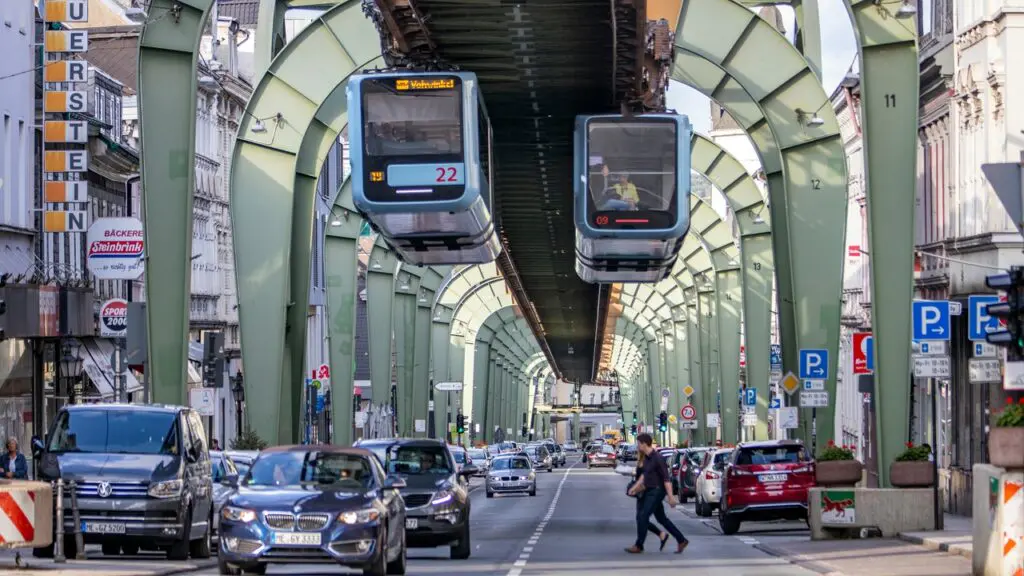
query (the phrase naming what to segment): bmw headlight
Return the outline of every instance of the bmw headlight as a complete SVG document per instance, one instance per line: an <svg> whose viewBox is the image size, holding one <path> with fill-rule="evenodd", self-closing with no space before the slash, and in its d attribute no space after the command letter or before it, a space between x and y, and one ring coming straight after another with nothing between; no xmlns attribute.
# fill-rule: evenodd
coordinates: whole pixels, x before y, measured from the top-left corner
<svg viewBox="0 0 1024 576"><path fill-rule="evenodd" d="M350 525L363 524L376 521L380 516L379 511L373 508L366 509L357 511L343 512L339 514L338 519L345 524Z"/></svg>
<svg viewBox="0 0 1024 576"><path fill-rule="evenodd" d="M454 498L454 493L448 490L442 490L436 494L434 498L431 503L433 505L441 505L450 503Z"/></svg>
<svg viewBox="0 0 1024 576"><path fill-rule="evenodd" d="M223 520L233 522L248 523L254 521L256 518L256 513L252 510L231 506L226 506L222 508L221 515Z"/></svg>
<svg viewBox="0 0 1024 576"><path fill-rule="evenodd" d="M148 488L148 495L155 498L172 498L180 496L183 484L181 479L176 479L174 480L164 481L153 484Z"/></svg>

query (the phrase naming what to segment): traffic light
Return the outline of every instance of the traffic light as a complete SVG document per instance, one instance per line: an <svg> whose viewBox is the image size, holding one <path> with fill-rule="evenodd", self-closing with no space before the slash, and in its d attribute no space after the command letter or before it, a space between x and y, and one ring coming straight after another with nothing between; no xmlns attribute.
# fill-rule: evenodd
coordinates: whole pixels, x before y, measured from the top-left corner
<svg viewBox="0 0 1024 576"><path fill-rule="evenodd" d="M634 428L635 428L638 421L637 412L635 411L633 411L633 420Z"/></svg>
<svg viewBox="0 0 1024 576"><path fill-rule="evenodd" d="M459 413L456 420L456 432L461 435L465 433L465 416Z"/></svg>
<svg viewBox="0 0 1024 576"><path fill-rule="evenodd" d="M205 332L204 337L203 382L205 387L219 388L224 385L224 369L223 334L220 332Z"/></svg>
<svg viewBox="0 0 1024 576"><path fill-rule="evenodd" d="M666 412L662 411L659 415L659 428L660 432L666 432L668 427L668 416Z"/></svg>
<svg viewBox="0 0 1024 576"><path fill-rule="evenodd" d="M631 434L632 434L635 436L637 433L637 428L638 428L636 424L632 424L630 430Z"/></svg>
<svg viewBox="0 0 1024 576"><path fill-rule="evenodd" d="M986 278L986 285L990 288L1006 292L1006 302L988 305L986 311L989 316L1000 319L1005 325L1005 329L988 333L985 339L990 343L1007 348L1007 360L1013 360L1024 358L1024 314L1024 267L1012 266L1007 274L1001 274L991 275Z"/></svg>

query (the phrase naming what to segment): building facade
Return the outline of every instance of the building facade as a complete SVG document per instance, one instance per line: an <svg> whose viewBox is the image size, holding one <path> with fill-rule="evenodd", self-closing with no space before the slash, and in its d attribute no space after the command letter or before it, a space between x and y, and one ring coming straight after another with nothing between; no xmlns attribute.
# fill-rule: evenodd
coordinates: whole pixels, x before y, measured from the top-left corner
<svg viewBox="0 0 1024 576"><path fill-rule="evenodd" d="M0 3L0 51L4 56L0 61L0 178L0 300L6 300L7 286L28 285L37 269L34 245L36 235L35 210L36 154L35 127L37 123L35 107L34 40L35 11L32 0L8 0ZM32 387L33 365L29 339L16 337L9 320L14 313L12 302L7 302L11 314L0 312L0 379L0 436L21 438L23 443L30 437L20 415L31 407L24 395Z"/></svg>

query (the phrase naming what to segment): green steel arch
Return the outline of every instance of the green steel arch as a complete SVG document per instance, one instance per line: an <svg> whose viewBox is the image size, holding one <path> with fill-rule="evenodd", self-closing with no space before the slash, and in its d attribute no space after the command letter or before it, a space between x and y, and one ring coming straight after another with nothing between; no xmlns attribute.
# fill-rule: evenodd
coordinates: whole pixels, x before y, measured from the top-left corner
<svg viewBox="0 0 1024 576"><path fill-rule="evenodd" d="M818 129L817 137L795 138L804 126L790 117L798 109L806 113L822 112L827 102L805 87L807 74L798 71L782 84L768 82L758 91L765 69L751 62L762 62L767 49L784 70L793 60L781 46L759 46L754 55L746 47L759 39L774 40L747 13L729 12L730 0L689 4L680 16L675 77L713 96L749 129L766 167L778 229L774 239L779 266L780 319L789 366L797 345L811 344L805 332L794 338L792 328L811 324L795 316L793 294L814 305L802 291L810 276L790 252L810 230L792 209L808 211L814 180L821 180L821 192L834 187L836 170L808 165L808 150L820 149L834 131L834 119L827 117L827 130ZM195 118L195 64L200 34L212 0L154 0L149 10L156 14L174 11L176 18L155 18L145 26L140 41L140 114L157 109L160 115L143 124L143 183L147 190L147 299L162 305L148 307L150 334L150 359L155 401L182 402L189 277L189 250L193 177L190 159L194 153L194 123L180 118ZM868 164L870 238L873 244L888 246L885 257L872 259L877 313L876 339L904 344L878 346L878 376L894 382L879 386L880 426L886 428L904 423L908 409L904 375L909 368L909 296L911 292L912 233L906 223L912 220L913 195L884 194L884 190L913 190L916 125L917 82L916 30L893 18L900 0L848 0L860 44L866 117L864 135ZM281 29L280 4L267 0L262 5L259 61L267 60L283 41L270 33ZM885 436L880 466L884 480L889 460L903 441L898 435ZM271 264L282 271L290 254L273 245ZM276 319L277 328L266 339L282 342L285 323ZM699 67L701 61L686 55L705 55L722 68ZM272 126L297 131L295 124L283 118ZM795 222L778 221L783 208L789 208ZM881 112L884 100L907 103ZM324 58L337 57L337 38ZM705 11L700 16L687 15L695 5ZM688 83L684 78L690 69L699 77ZM282 351L279 375L288 370ZM837 162L837 157L824 155L825 164ZM267 165L276 177L282 166ZM245 319L258 313L239 310ZM777 130L780 125L790 128L788 135ZM308 282L308 272L294 282ZM378 44L366 37L363 46ZM300 308L283 298L283 305ZM708 51L689 51L701 45Z"/></svg>
<svg viewBox="0 0 1024 576"><path fill-rule="evenodd" d="M847 201L845 154L830 101L804 57L770 24L734 0L709 0L701 3L685 2L682 7L675 35L676 53L672 77L704 93L725 108L749 134L760 156L768 180L777 276L780 324L787 367L794 367L798 348L825 348L835 359L838 348ZM818 428L825 442L834 434L834 418L831 410L819 412ZM835 361L831 363L826 387L835 398ZM817 127L808 121L815 116L824 121Z"/></svg>
<svg viewBox="0 0 1024 576"><path fill-rule="evenodd" d="M516 418L520 413L532 414L532 375L538 366L538 355L546 363L541 352L533 341L528 349L524 349L521 342L529 331L529 325L515 315L513 306L507 305L490 313L477 330L474 353L473 389L480 394L474 396L475 403L473 411L475 421L479 422L485 439L495 426L520 428ZM503 380L504 376L491 369L491 356L503 355L511 364L520 366L511 385Z"/></svg>

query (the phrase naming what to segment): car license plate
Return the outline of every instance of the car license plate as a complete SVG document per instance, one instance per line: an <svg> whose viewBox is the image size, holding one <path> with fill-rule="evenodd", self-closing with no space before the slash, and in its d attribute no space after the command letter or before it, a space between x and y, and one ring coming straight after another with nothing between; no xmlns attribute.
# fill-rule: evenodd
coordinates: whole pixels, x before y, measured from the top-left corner
<svg viewBox="0 0 1024 576"><path fill-rule="evenodd" d="M418 519L412 518L407 518L406 521L406 529L417 529L418 527Z"/></svg>
<svg viewBox="0 0 1024 576"><path fill-rule="evenodd" d="M82 530L84 533L103 534L126 534L126 525L122 523L87 522L83 522Z"/></svg>
<svg viewBox="0 0 1024 576"><path fill-rule="evenodd" d="M765 483L784 482L788 476L784 474L765 474L759 476L760 482Z"/></svg>
<svg viewBox="0 0 1024 576"><path fill-rule="evenodd" d="M273 540L274 544L294 545L304 545L319 546L321 543L321 537L320 533L285 533L279 532L273 534Z"/></svg>

